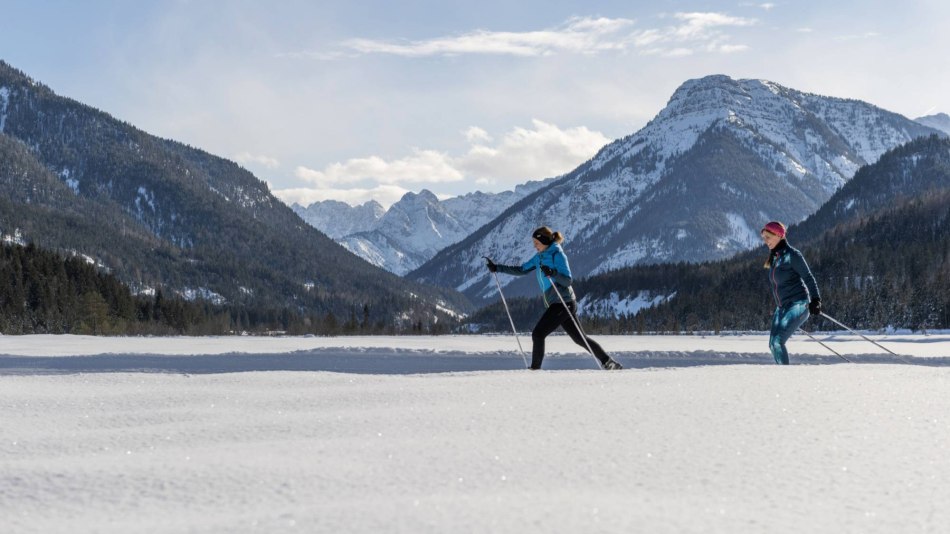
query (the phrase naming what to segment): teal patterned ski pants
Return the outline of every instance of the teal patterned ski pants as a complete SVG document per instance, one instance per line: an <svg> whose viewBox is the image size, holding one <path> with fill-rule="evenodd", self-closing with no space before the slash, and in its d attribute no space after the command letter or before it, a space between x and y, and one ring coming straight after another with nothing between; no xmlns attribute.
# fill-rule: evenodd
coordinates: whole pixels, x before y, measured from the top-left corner
<svg viewBox="0 0 950 534"><path fill-rule="evenodd" d="M790 336L810 317L807 300L800 300L787 305L776 308L772 319L769 346L776 363L782 365L789 365L788 353L785 345Z"/></svg>

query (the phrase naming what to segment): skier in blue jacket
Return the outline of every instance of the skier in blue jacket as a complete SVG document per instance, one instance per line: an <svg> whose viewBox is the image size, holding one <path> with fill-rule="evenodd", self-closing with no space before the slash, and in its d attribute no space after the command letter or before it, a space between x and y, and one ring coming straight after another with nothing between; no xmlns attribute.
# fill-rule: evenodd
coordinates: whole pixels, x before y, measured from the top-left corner
<svg viewBox="0 0 950 534"><path fill-rule="evenodd" d="M789 361L786 343L790 336L812 315L819 315L821 311L821 298L815 279L800 251L788 245L786 238L786 226L780 222L771 221L762 228L761 237L770 250L770 254L765 266L769 271L769 281L773 297L777 306L772 318L769 344L771 352L777 364L788 365Z"/></svg>
<svg viewBox="0 0 950 534"><path fill-rule="evenodd" d="M560 232L554 232L544 225L532 233L533 242L537 254L520 266L497 265L488 258L487 265L490 272L500 272L513 275L524 275L534 271L541 290L546 310L532 332L533 347L531 369L535 370L540 369L544 355L545 338L559 327L563 328L574 342L586 349L588 345L604 369L611 370L623 369L619 363L611 359L599 344L579 331L576 325L576 300L572 285L572 276L566 255L560 245L564 239ZM561 297L567 303L567 308L561 303Z"/></svg>

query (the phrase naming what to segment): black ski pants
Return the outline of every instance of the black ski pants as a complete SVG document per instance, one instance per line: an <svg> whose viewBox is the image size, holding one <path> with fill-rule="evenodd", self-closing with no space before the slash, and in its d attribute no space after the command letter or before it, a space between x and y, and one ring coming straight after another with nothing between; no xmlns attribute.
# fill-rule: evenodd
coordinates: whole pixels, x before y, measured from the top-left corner
<svg viewBox="0 0 950 534"><path fill-rule="evenodd" d="M585 338L578 329L571 317L576 320L576 303L572 301L567 303L567 310L560 302L550 305L540 319L532 332L533 347L531 368L540 370L545 350L545 338L561 326L574 342L586 350L588 343L596 358L604 365L611 359L599 344L587 336L585 345Z"/></svg>

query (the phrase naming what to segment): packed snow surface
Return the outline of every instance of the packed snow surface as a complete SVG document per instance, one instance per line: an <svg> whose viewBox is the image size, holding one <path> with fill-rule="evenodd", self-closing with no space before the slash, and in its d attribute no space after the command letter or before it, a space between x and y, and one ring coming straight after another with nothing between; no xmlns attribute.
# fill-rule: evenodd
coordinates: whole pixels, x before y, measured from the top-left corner
<svg viewBox="0 0 950 534"><path fill-rule="evenodd" d="M102 338L67 336L0 336L0 532L329 532L942 532L950 520L950 335L898 334L872 337L903 357L897 358L854 336L821 334L816 337L857 363L847 363L804 335L792 339L792 367L771 365L765 334L722 336L594 336L627 370L605 373L564 336L549 337L545 372L526 371L512 336L310 338Z"/></svg>

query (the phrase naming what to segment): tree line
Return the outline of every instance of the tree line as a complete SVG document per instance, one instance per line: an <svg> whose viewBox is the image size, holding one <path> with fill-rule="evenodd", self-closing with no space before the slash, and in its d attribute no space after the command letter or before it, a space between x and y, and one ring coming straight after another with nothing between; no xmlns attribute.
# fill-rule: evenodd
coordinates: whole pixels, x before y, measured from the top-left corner
<svg viewBox="0 0 950 534"><path fill-rule="evenodd" d="M438 324L420 319L388 323L374 318L369 304L353 308L345 315L273 307L265 308L242 305L217 305L201 300L190 301L158 289L149 295L136 295L114 275L102 271L80 256L64 257L54 252L41 249L32 243L25 246L6 242L0 248L0 334L164 335L222 335L248 332L257 334L278 332L297 335L392 334L414 333L425 334L448 333L455 325L445 322Z"/></svg>

